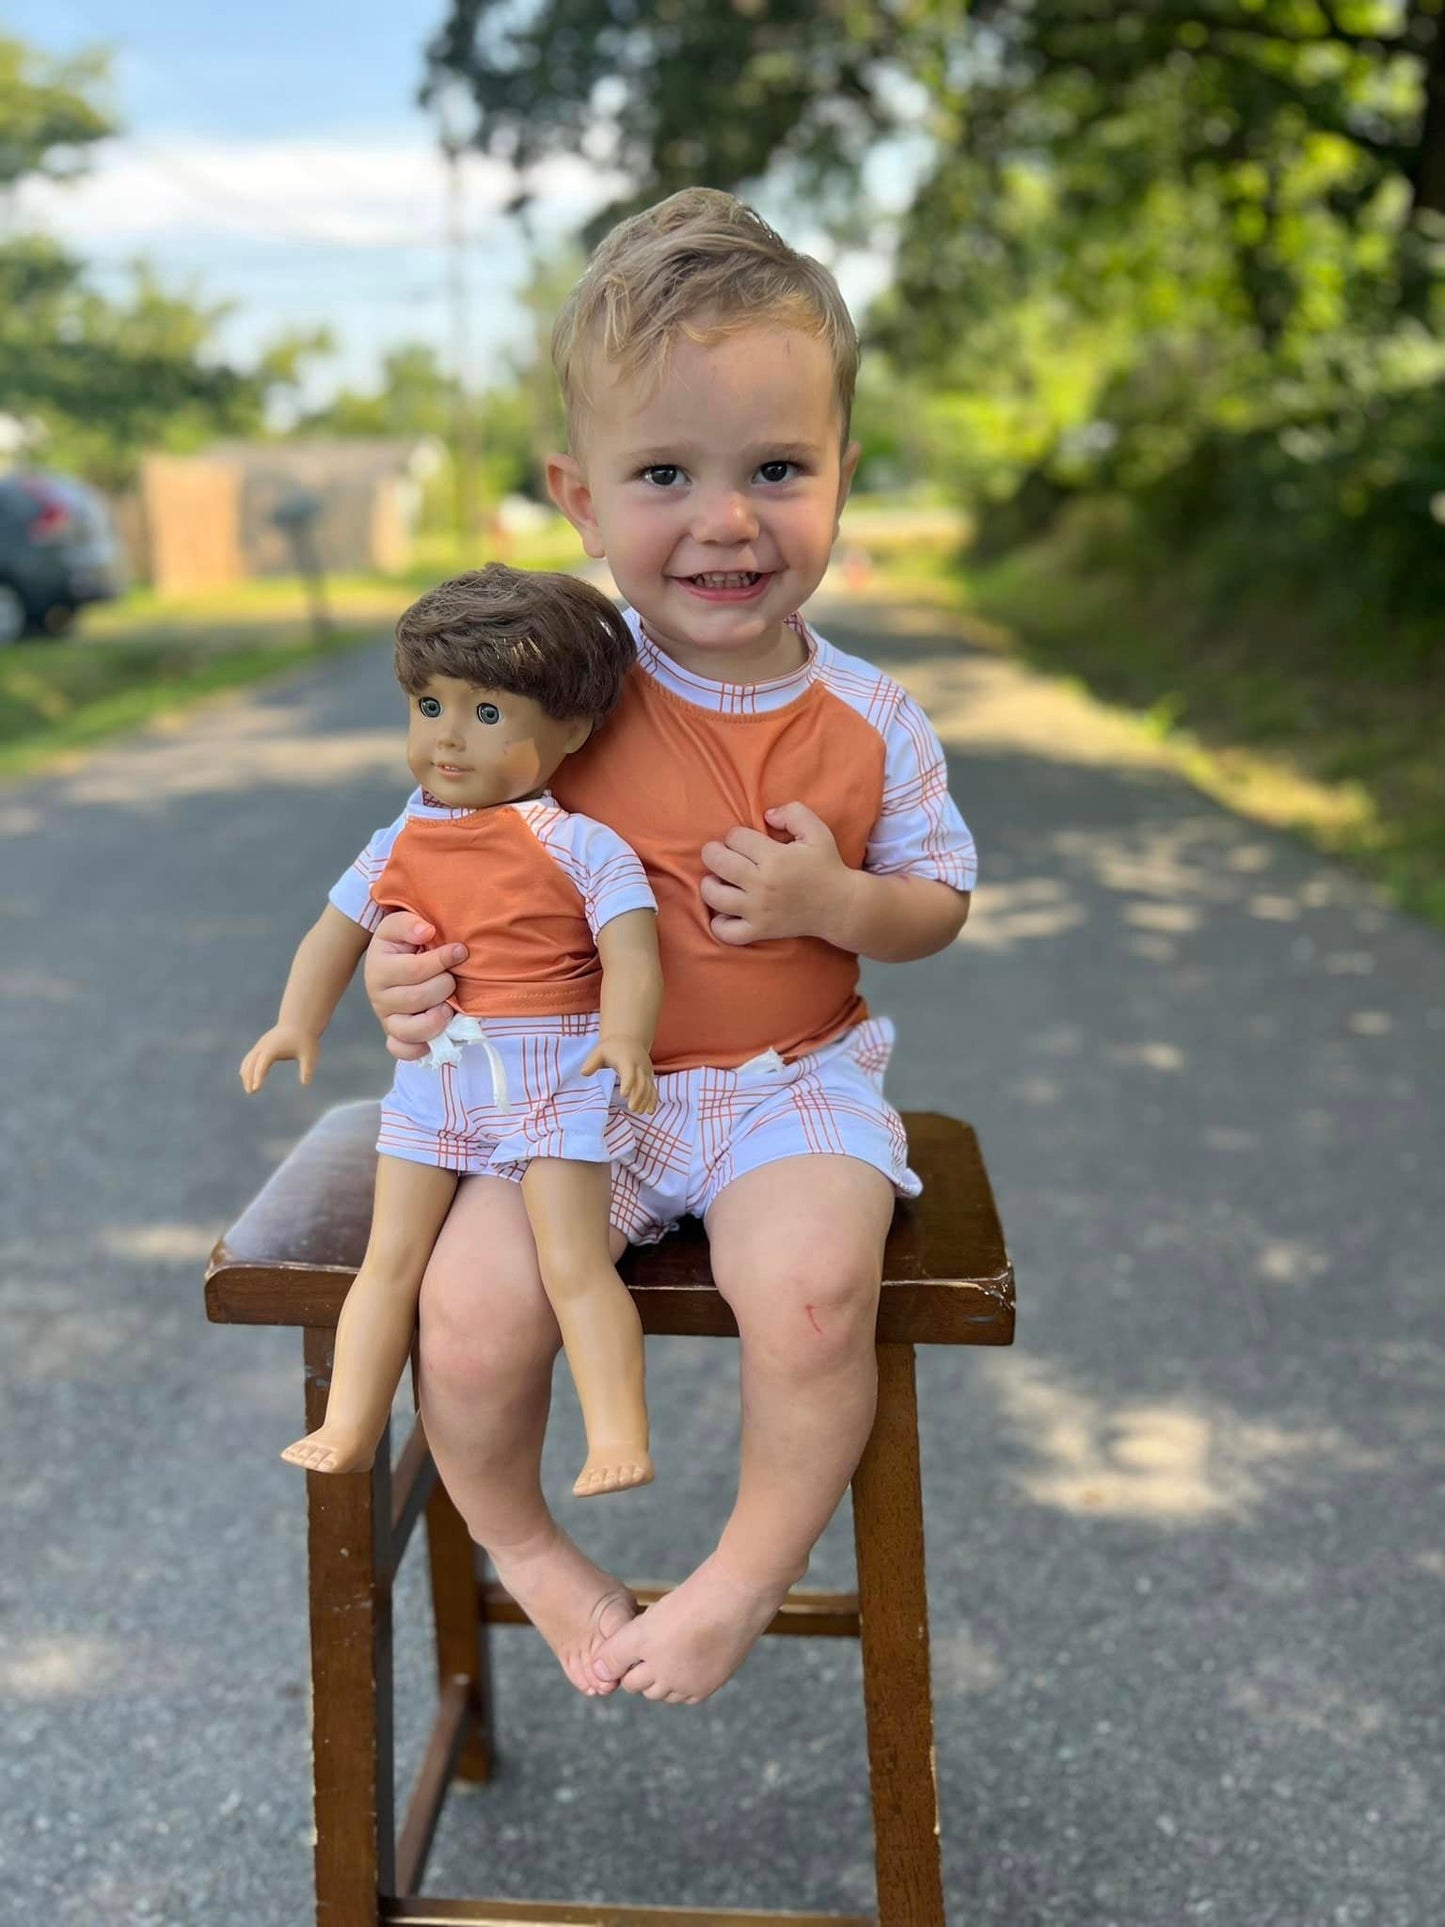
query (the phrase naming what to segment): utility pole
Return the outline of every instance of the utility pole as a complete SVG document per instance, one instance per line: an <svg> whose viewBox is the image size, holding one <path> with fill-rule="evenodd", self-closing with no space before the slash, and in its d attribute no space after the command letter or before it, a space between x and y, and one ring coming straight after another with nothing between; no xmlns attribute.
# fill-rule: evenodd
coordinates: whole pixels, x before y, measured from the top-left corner
<svg viewBox="0 0 1445 1927"><path fill-rule="evenodd" d="M462 102L458 86L447 86L438 95L441 146L446 172L447 196L446 244L447 258L447 284L452 372L451 440L452 444L454 533L459 567L472 561L470 550L474 534L474 473L475 453L469 389L470 339L469 289L466 271L466 233L463 162L469 145L462 124Z"/></svg>

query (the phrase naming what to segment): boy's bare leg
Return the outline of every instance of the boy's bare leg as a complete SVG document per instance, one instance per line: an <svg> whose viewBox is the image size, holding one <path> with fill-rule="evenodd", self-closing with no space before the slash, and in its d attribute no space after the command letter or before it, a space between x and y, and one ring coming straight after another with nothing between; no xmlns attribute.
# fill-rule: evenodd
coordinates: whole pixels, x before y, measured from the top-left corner
<svg viewBox="0 0 1445 1927"><path fill-rule="evenodd" d="M883 1249L894 1208L893 1187L882 1174L857 1159L820 1155L783 1160L738 1178L719 1195L707 1218L714 1278L737 1316L741 1339L742 1415L741 1467L737 1501L717 1548L684 1583L608 1639L594 1665L599 1678L651 1699L695 1704L730 1679L806 1567L812 1549L846 1489L872 1427L876 1396L875 1328Z"/></svg>
<svg viewBox="0 0 1445 1927"><path fill-rule="evenodd" d="M612 1262L608 1213L611 1179L608 1165L541 1157L529 1164L521 1185L536 1246L543 1284L558 1322L582 1410L588 1446L587 1459L573 1487L574 1496L596 1496L648 1483L653 1477L644 1386L644 1343L640 1317Z"/></svg>
<svg viewBox="0 0 1445 1927"><path fill-rule="evenodd" d="M324 1425L283 1450L283 1459L312 1471L342 1473L370 1468L411 1346L422 1275L457 1186L456 1173L382 1154L378 1160L371 1229L363 1262L345 1299L337 1327L331 1385Z"/></svg>
<svg viewBox="0 0 1445 1927"><path fill-rule="evenodd" d="M423 1279L420 1310L421 1407L427 1435L443 1481L475 1541L485 1547L499 1577L553 1649L570 1681L586 1694L607 1694L615 1688L593 1677L590 1660L605 1639L637 1611L635 1602L619 1582L587 1558L553 1520L542 1493L540 1467L560 1332L543 1288L521 1187L503 1179L463 1178ZM620 1234L612 1234L614 1254L625 1248Z"/></svg>

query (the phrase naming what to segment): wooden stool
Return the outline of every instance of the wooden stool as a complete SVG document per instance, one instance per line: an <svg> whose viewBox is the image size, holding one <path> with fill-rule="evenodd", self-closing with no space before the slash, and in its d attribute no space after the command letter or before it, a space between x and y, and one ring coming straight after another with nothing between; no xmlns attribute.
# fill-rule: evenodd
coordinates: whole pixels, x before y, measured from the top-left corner
<svg viewBox="0 0 1445 1927"><path fill-rule="evenodd" d="M443 1923L545 1922L584 1927L868 1927L859 1917L419 1898L425 1862L450 1779L489 1779L494 1751L487 1626L525 1620L503 1588L487 1583L463 1522L440 1484L419 1422L392 1470L388 1436L369 1475L307 1475L318 1927L442 1927ZM792 1593L767 1631L774 1634L860 1637L881 1927L944 1927L933 1742L913 1345L1010 1343L1014 1329L1013 1276L974 1132L945 1116L918 1114L904 1120L924 1196L899 1206L888 1241L878 1322L879 1402L874 1430L853 1480L857 1594ZM378 1106L367 1101L334 1109L309 1132L214 1251L206 1280L207 1314L215 1322L303 1327L307 1429L323 1422L337 1316L365 1246L371 1208ZM399 1835L393 1817L391 1585L414 1525L425 1514L436 1633L440 1707ZM730 1309L712 1285L702 1229L692 1224L660 1245L631 1253L622 1265L647 1333L735 1337ZM644 1605L666 1588L633 1586Z"/></svg>

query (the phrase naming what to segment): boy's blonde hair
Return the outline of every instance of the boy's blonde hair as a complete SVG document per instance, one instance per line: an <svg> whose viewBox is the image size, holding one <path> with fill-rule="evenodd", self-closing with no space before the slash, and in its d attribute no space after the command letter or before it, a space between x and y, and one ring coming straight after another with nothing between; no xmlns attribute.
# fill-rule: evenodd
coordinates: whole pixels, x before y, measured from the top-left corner
<svg viewBox="0 0 1445 1927"><path fill-rule="evenodd" d="M797 327L825 342L831 354L844 442L847 438L858 365L857 334L835 279L819 262L791 248L759 214L733 196L717 189L691 188L675 194L615 226L600 243L584 275L563 304L552 332L552 354L566 409L569 444L574 453L581 447L590 400L589 378L600 360L633 378L661 379L672 344L680 337L706 346L753 325Z"/></svg>

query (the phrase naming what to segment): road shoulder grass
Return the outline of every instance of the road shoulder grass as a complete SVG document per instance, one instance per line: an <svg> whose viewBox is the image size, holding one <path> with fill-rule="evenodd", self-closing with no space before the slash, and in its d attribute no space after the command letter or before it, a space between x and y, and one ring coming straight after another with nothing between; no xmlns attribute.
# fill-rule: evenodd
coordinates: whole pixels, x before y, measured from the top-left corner
<svg viewBox="0 0 1445 1927"><path fill-rule="evenodd" d="M1321 647L1318 615L1305 607L1245 605L1221 616L1218 596L1202 564L1149 579L1088 556L1066 541L1021 550L987 568L973 568L942 548L895 559L881 571L888 585L982 618L990 636L1036 667L1067 679L1131 719L1190 781L1242 815L1295 833L1375 880L1399 906L1445 926L1445 798L1441 746L1445 739L1445 674L1351 636Z"/></svg>

